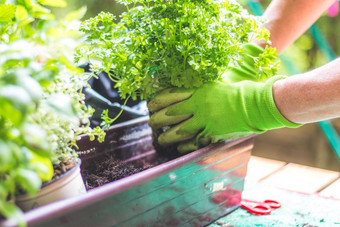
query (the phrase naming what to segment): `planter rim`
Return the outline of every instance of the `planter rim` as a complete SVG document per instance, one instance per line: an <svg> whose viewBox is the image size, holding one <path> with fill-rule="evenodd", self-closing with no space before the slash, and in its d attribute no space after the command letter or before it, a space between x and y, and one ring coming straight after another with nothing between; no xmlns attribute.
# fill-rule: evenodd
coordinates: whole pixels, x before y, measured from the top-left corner
<svg viewBox="0 0 340 227"><path fill-rule="evenodd" d="M77 160L77 164L67 171L58 177L52 180L45 183L43 183L41 188L45 187L59 180L60 179L65 177L73 172L77 170L78 167L80 167L81 163L82 162L80 158L77 157L76 160Z"/></svg>

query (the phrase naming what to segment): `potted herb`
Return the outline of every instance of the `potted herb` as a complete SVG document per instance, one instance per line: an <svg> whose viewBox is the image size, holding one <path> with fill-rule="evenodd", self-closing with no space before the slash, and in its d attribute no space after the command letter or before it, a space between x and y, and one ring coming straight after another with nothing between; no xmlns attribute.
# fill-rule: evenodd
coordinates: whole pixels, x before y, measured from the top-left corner
<svg viewBox="0 0 340 227"><path fill-rule="evenodd" d="M35 204L27 205L27 197L34 197L41 188L45 197L51 197L46 195L46 189L52 186L51 180L57 182L61 175L71 169L80 165L80 161L74 151L78 134L88 133L93 139L97 134L99 140L103 140L104 132L99 128L93 129L89 128L89 118L93 110L85 105L81 90L89 78L83 71L74 66L68 58L67 50L72 48L72 41L74 37L68 35L77 33L66 28L53 19L53 15L45 8L34 2L16 2L16 4L6 4L3 0L0 4L0 102L2 107L0 111L0 148L0 219L5 218L16 219L19 223L24 225L22 218L22 211L15 203L21 204L24 210L46 203L48 201L39 201ZM59 198L65 198L65 190ZM63 1L56 1L52 4L63 3ZM62 32L63 36L57 36L58 32ZM80 174L76 179L81 182ZM49 198L54 202L57 198ZM69 45L64 45L66 40Z"/></svg>
<svg viewBox="0 0 340 227"><path fill-rule="evenodd" d="M165 1L161 0L139 0L131 1L119 1L127 7L127 11L118 18L111 14L102 12L97 16L86 21L82 25L80 30L87 35L87 44L78 49L76 57L78 61L84 58L92 63L92 70L96 72L105 71L114 82L123 99L138 98L149 100L158 92L166 88L176 87L183 88L197 88L208 82L222 80L225 72L231 67L240 67L245 56L251 57L254 64L257 80L263 80L273 75L277 67L276 61L277 53L273 48L268 47L260 54L256 56L250 56L245 49L245 44L254 40L264 39L268 40L269 35L268 31L261 27L262 22L260 18L249 15L236 1L184 0ZM168 129L154 130L157 139L159 133ZM104 113L105 124L109 122L107 113ZM158 148L157 141L153 144Z"/></svg>

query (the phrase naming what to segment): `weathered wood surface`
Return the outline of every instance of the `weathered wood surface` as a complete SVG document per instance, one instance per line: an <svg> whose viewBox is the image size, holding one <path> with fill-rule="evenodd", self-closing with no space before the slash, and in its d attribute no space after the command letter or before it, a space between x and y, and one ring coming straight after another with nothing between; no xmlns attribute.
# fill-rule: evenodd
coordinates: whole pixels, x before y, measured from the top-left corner
<svg viewBox="0 0 340 227"><path fill-rule="evenodd" d="M338 179L323 190L320 193L320 195L324 197L338 199L340 200L340 179Z"/></svg>
<svg viewBox="0 0 340 227"><path fill-rule="evenodd" d="M252 156L249 161L245 186L242 197L259 201L267 199L273 199L278 201L282 204L281 208L273 210L271 214L260 216L251 214L245 210L240 208L230 214L220 218L208 226L210 227L231 226L340 226L340 173L336 171L332 171L291 163L284 162L255 156Z"/></svg>
<svg viewBox="0 0 340 227"><path fill-rule="evenodd" d="M281 168L287 164L288 163L280 161L274 160L272 160L255 156L251 156L250 160L248 164L248 169L246 179L246 181L257 182L263 179Z"/></svg>
<svg viewBox="0 0 340 227"><path fill-rule="evenodd" d="M311 167L292 163L287 163L275 160L252 156L249 163L247 173L246 182L259 182L266 185L296 192L311 194L312 193L320 193L321 196L332 198L340 198L340 172Z"/></svg>

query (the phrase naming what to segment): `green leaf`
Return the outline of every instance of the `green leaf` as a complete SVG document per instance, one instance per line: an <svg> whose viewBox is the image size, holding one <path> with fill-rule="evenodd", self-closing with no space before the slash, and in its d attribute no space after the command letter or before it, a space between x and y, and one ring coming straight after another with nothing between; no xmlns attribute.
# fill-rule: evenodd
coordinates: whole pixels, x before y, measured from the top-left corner
<svg viewBox="0 0 340 227"><path fill-rule="evenodd" d="M64 0L38 0L39 3L46 6L55 7L65 7L67 6L67 2Z"/></svg>
<svg viewBox="0 0 340 227"><path fill-rule="evenodd" d="M8 189L7 189L5 184L3 179L0 183L0 200L3 199L7 199L8 193Z"/></svg>
<svg viewBox="0 0 340 227"><path fill-rule="evenodd" d="M78 121L79 123L79 120L77 116L77 112L74 107L74 101L69 95L61 93L56 93L51 95L51 96L47 98L47 103L51 109L53 111L54 111L59 114L60 118L77 124Z"/></svg>
<svg viewBox="0 0 340 227"><path fill-rule="evenodd" d="M33 171L28 169L20 168L21 169L17 169L15 176L16 179L21 188L25 190L29 195L33 195L37 192L38 192L41 187L42 183L41 179L40 178L37 173Z"/></svg>
<svg viewBox="0 0 340 227"><path fill-rule="evenodd" d="M0 88L0 98L8 100L13 106L19 110L25 110L31 102L31 100L30 96L26 91L25 89L19 86L13 85L7 85Z"/></svg>
<svg viewBox="0 0 340 227"><path fill-rule="evenodd" d="M67 14L65 20L68 22L70 22L74 20L79 20L84 17L85 14L87 10L87 8L88 7L84 6L80 8Z"/></svg>
<svg viewBox="0 0 340 227"><path fill-rule="evenodd" d="M14 5L9 4L7 5L0 5L0 22L5 22L5 23L10 21L14 18L16 9L16 6Z"/></svg>
<svg viewBox="0 0 340 227"><path fill-rule="evenodd" d="M33 169L38 175L43 182L47 182L51 180L53 177L54 171L52 163L50 159L50 157L41 156L39 153L33 152L31 153L32 157L30 160L30 165Z"/></svg>
<svg viewBox="0 0 340 227"><path fill-rule="evenodd" d="M0 90L0 101L1 105L0 112L0 116L7 121L13 125L14 126L12 127L21 125L23 120L25 119L28 109L31 105L31 101L29 95L24 89L19 86L11 85L6 85L8 86L3 86Z"/></svg>
<svg viewBox="0 0 340 227"><path fill-rule="evenodd" d="M0 199L0 213L4 215L6 217L4 218L12 219L16 221L19 227L23 227L26 226L26 223L24 219L23 213L14 203Z"/></svg>
<svg viewBox="0 0 340 227"><path fill-rule="evenodd" d="M20 5L18 5L16 9L16 13L15 14L17 19L19 20L23 20L27 19L28 15L28 13L25 7L24 7Z"/></svg>
<svg viewBox="0 0 340 227"><path fill-rule="evenodd" d="M28 8L32 5L32 1L35 2L35 0L30 1L32 0L16 0L16 2L18 5L22 5L26 7L27 8Z"/></svg>
<svg viewBox="0 0 340 227"><path fill-rule="evenodd" d="M47 140L47 134L45 130L39 125L35 124L26 123L23 128L23 136L24 140L28 147L30 147L32 150L45 152L46 153L50 153L51 149L52 149L48 141Z"/></svg>
<svg viewBox="0 0 340 227"><path fill-rule="evenodd" d="M32 6L32 16L36 18L47 20L51 20L55 19L55 15L50 12L50 10L37 4L36 4Z"/></svg>
<svg viewBox="0 0 340 227"><path fill-rule="evenodd" d="M11 196L15 193L15 189L16 187L14 178L9 174L6 174L4 180L0 181L0 186L1 190L0 197L1 195L0 200L2 200L3 199L8 201L14 199Z"/></svg>
<svg viewBox="0 0 340 227"><path fill-rule="evenodd" d="M77 67L70 63L71 62L67 60L66 57L62 56L60 56L59 59L59 61L63 64L70 70L76 73L81 73L85 71L81 68Z"/></svg>
<svg viewBox="0 0 340 227"><path fill-rule="evenodd" d="M18 85L19 85L25 89L26 91L30 96L30 97L33 101L37 101L41 98L42 94L42 89L39 83L34 79L28 75L21 73L21 74L18 79Z"/></svg>
<svg viewBox="0 0 340 227"><path fill-rule="evenodd" d="M0 173L3 172L7 172L14 168L15 168L16 162L15 157L13 154L9 145L3 141L0 141Z"/></svg>

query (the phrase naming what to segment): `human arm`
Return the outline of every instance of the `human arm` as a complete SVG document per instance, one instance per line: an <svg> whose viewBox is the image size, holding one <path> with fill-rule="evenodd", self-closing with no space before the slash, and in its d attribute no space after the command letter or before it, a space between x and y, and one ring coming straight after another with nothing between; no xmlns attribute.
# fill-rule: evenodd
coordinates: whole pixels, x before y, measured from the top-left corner
<svg viewBox="0 0 340 227"><path fill-rule="evenodd" d="M307 123L320 121L338 117L340 117L340 58L339 58L323 66L308 72L290 77L283 80L276 81L273 86L273 94L275 102L282 115L292 122L301 123Z"/></svg>
<svg viewBox="0 0 340 227"><path fill-rule="evenodd" d="M297 127L301 125L289 121L280 113L275 104L272 92L273 92L272 85L277 81L286 78L285 76L276 76L264 81L258 82L247 80L234 83L224 82L212 82L204 84L202 87L194 89L185 89L171 88L164 91L159 94L153 99L149 101L148 106L151 114L149 125L156 130L163 127L172 126L158 137L158 144L165 146L176 143L179 152L185 152L197 149L210 143L242 137L256 133L262 133L268 130L283 127Z"/></svg>
<svg viewBox="0 0 340 227"><path fill-rule="evenodd" d="M273 0L264 12L263 17L267 22L263 25L270 31L270 40L272 44L278 51L280 54L287 47L291 44L313 24L326 10L335 1L333 0ZM256 43L263 47L268 44L264 41L260 41Z"/></svg>
<svg viewBox="0 0 340 227"><path fill-rule="evenodd" d="M254 133L261 133L267 130L284 127L297 127L303 123L317 122L317 121L340 117L340 58L310 72L290 77L282 77L278 76L262 82L246 81L235 83L222 83L208 84L196 89L174 89L157 96L149 102L149 108L152 113L149 123L151 127L156 128L172 125L170 129L159 137L158 142L164 146L175 143L179 143L178 150L185 151L194 150L213 142L245 136Z"/></svg>
<svg viewBox="0 0 340 227"><path fill-rule="evenodd" d="M313 122L338 117L340 112L340 91L339 87L340 83L340 59L334 61L314 70L275 82L273 86L273 95L278 108L283 115L292 122L303 123ZM320 1L314 0L273 0L264 13L263 18L267 21L264 25L270 32L270 40L272 44L280 53L288 46L292 43L316 21L320 16L335 0L328 0ZM268 44L262 40L256 43L263 47Z"/></svg>

